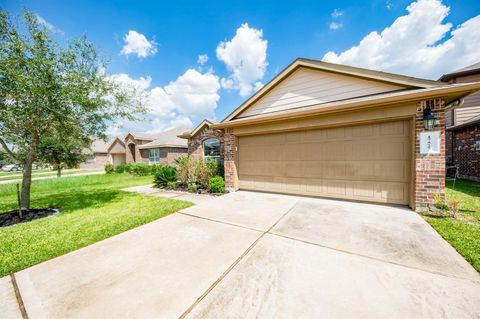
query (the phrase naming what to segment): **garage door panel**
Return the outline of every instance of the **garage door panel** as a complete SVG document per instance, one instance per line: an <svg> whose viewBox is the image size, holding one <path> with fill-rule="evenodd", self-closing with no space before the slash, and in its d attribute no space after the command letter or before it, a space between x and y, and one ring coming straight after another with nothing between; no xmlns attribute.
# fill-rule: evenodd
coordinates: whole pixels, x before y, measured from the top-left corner
<svg viewBox="0 0 480 319"><path fill-rule="evenodd" d="M321 160L325 159L325 150L323 144L324 143L310 143L310 142L301 145L301 159L307 161L314 161Z"/></svg>
<svg viewBox="0 0 480 319"><path fill-rule="evenodd" d="M239 137L239 184L242 189L269 191L371 201L404 204L408 204L411 157L410 125L408 121L396 121L398 122L379 123L347 127L343 127L244 137Z"/></svg>
<svg viewBox="0 0 480 319"><path fill-rule="evenodd" d="M323 177L331 179L345 179L346 175L346 162L344 161L328 161L330 162L325 162L323 166Z"/></svg>
<svg viewBox="0 0 480 319"><path fill-rule="evenodd" d="M348 147L347 143L329 142L327 142L323 144L323 158L326 160L345 160L346 156L346 148Z"/></svg>

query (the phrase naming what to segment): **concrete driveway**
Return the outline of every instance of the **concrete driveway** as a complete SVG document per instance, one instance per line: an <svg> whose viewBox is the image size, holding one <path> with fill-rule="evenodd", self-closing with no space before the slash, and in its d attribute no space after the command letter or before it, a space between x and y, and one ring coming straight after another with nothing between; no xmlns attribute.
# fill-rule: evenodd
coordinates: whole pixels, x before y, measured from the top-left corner
<svg viewBox="0 0 480 319"><path fill-rule="evenodd" d="M90 246L30 268L15 274L18 298L22 300L29 318L124 318L131 317L154 318L347 318L353 317L384 318L480 318L480 275L420 217L406 208L238 191L198 205ZM0 280L0 309L5 309L10 317L20 316L11 279L7 277Z"/></svg>

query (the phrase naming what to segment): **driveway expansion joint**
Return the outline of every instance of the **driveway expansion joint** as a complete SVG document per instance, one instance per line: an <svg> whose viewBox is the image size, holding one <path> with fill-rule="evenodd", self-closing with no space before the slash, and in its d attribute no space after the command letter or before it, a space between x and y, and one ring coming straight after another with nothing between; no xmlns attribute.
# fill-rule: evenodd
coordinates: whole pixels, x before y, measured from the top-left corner
<svg viewBox="0 0 480 319"><path fill-rule="evenodd" d="M16 280L14 273L11 273L10 275L11 281L14 291L17 303L23 319L27 319L29 318L25 308L25 306L18 286Z"/></svg>
<svg viewBox="0 0 480 319"><path fill-rule="evenodd" d="M212 285L178 318L181 319L186 318L187 315L211 292L240 262L258 243L266 234L270 234L269 232L290 212L291 212L298 202L297 200L276 222L265 231L261 231L261 235L240 255ZM246 229L255 231L260 232L260 231L253 229L228 223L222 221L218 221L206 218L188 214L189 213L178 212L181 214L186 215L191 217L195 217L207 220L214 222L217 222Z"/></svg>

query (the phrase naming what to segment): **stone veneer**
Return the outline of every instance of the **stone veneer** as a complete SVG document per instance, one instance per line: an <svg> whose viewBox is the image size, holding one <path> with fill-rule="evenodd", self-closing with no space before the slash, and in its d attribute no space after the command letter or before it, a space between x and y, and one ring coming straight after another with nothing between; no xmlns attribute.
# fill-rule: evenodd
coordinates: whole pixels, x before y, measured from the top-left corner
<svg viewBox="0 0 480 319"><path fill-rule="evenodd" d="M466 179L477 181L480 181L480 150L475 150L475 142L480 140L480 124L473 125L450 132L453 140L452 146L453 150L453 161L455 165L458 165L458 172L460 177Z"/></svg>
<svg viewBox="0 0 480 319"><path fill-rule="evenodd" d="M238 189L237 159L236 157L237 151L237 137L233 135L233 130L230 128L226 128L224 134L224 163L225 185L226 189L230 191L234 191Z"/></svg>
<svg viewBox="0 0 480 319"><path fill-rule="evenodd" d="M434 204L434 197L437 192L443 199L445 195L445 168L446 164L445 159L445 104L442 99L434 99L436 100L421 101L417 103L415 127L415 163L414 186L414 210L423 210ZM425 131L423 119L423 111L428 104L431 108L433 113L438 122L433 131L440 131L441 140L440 147L440 154L434 154L420 155L420 133Z"/></svg>
<svg viewBox="0 0 480 319"><path fill-rule="evenodd" d="M222 130L213 129L205 125L202 129L201 129L192 137L188 141L188 155L193 158L198 159L203 158L204 154L203 143L205 140L214 138L220 140L220 160L224 162L224 131Z"/></svg>

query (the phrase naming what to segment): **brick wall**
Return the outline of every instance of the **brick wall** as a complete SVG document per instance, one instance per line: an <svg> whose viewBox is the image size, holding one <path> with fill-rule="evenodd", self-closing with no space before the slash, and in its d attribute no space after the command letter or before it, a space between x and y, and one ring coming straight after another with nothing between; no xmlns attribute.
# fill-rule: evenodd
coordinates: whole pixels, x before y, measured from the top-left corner
<svg viewBox="0 0 480 319"><path fill-rule="evenodd" d="M160 149L160 162L167 165L172 165L175 163L175 159L182 156L187 156L188 152L186 148L165 147Z"/></svg>
<svg viewBox="0 0 480 319"><path fill-rule="evenodd" d="M446 131L446 147L445 145L446 151L446 162L448 163L452 163L453 161L453 132L449 131Z"/></svg>
<svg viewBox="0 0 480 319"><path fill-rule="evenodd" d="M237 139L233 134L232 129L226 128L224 134L224 160L225 180L225 184L226 188L230 191L234 191L238 189L238 182L237 167L236 165L237 161L236 157Z"/></svg>
<svg viewBox="0 0 480 319"><path fill-rule="evenodd" d="M480 150L475 150L475 142L480 140L480 125L478 124L451 132L453 135L454 162L458 167L458 171L461 178L469 179L471 180L480 181Z"/></svg>
<svg viewBox="0 0 480 319"><path fill-rule="evenodd" d="M417 103L415 127L415 152L414 197L414 209L421 210L426 208L434 203L434 197L437 192L443 199L445 195L445 114L444 110L445 106L443 99L434 99L436 100L422 101ZM424 131L423 114L423 109L429 104L435 117L438 121L437 126L431 131L440 131L440 136L441 140L440 147L440 154L432 154L420 155L420 133Z"/></svg>
<svg viewBox="0 0 480 319"><path fill-rule="evenodd" d="M191 158L198 159L203 158L204 154L203 146L203 142L208 139L215 138L220 140L220 160L223 161L224 159L224 134L223 130L218 130L212 129L208 126L204 126L200 131L188 140L188 156L193 157Z"/></svg>

